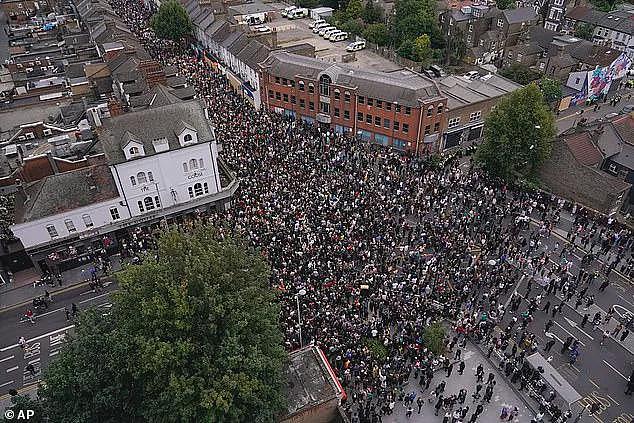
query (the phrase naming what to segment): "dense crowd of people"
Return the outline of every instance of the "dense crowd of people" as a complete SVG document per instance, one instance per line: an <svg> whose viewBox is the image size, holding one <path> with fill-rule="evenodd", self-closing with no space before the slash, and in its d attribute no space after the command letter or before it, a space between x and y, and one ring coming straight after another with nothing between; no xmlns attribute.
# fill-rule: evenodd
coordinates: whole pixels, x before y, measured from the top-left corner
<svg viewBox="0 0 634 423"><path fill-rule="evenodd" d="M475 422L493 393L495 378L485 383L479 373L470 392L444 393L442 370L450 376L454 361L464 372L464 362L454 354L463 347L468 335L504 351L515 348L507 360L521 369L517 380L532 377L521 363L525 353L538 347L528 332L518 337L511 347L515 327L496 335L493 330L507 312L504 303L522 271L530 273L546 287L567 293L583 287L567 275L568 266L561 261L555 270L537 250L544 236L550 235L564 209L577 217L569 241L589 250L588 262L602 253L609 268L630 274L634 265L630 253L634 238L630 232L612 221L597 222L589 212L545 194L517 191L492 178L467 160L448 159L438 164L326 130L267 111L257 111L231 89L225 77L215 71L194 52L185 52L174 43L156 39L147 24L150 14L139 1L113 0L112 4L154 58L166 66L176 66L204 102L223 148L222 157L239 176L241 185L229 211L208 216L211 222L226 222L229 227L247 237L264 255L272 267L271 284L281 291L282 325L288 351L310 343L323 348L349 396L348 407L353 421L374 422L393 412L396 401L403 404L409 417L426 400L435 399L435 409L449 422ZM424 329L444 316L456 320L455 331L445 342L449 358L434 355L423 342ZM124 246L130 257L153 242L141 236ZM518 413L512 406L501 413L509 421ZM543 223L535 231L528 228L531 217ZM408 393L407 382L419 384L418 392ZM381 344L387 353L377 355L371 345ZM302 324L299 331L296 302L299 297ZM464 405L467 395L474 400L470 410ZM525 327L531 319L526 315L519 325Z"/></svg>

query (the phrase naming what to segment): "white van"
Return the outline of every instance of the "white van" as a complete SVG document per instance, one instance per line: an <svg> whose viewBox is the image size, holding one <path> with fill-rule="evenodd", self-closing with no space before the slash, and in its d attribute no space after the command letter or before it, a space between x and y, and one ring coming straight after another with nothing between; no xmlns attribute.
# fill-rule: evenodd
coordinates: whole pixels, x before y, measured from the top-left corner
<svg viewBox="0 0 634 423"><path fill-rule="evenodd" d="M291 19L300 19L308 16L309 12L307 8L297 8L288 13L288 18Z"/></svg>
<svg viewBox="0 0 634 423"><path fill-rule="evenodd" d="M321 29L322 28L330 26L331 25L326 22L325 22L318 24L313 27L313 32L318 34Z"/></svg>
<svg viewBox="0 0 634 423"><path fill-rule="evenodd" d="M330 29L325 31L323 35L323 38L328 40L329 38L333 33L340 32L340 30L336 28L332 29Z"/></svg>
<svg viewBox="0 0 634 423"><path fill-rule="evenodd" d="M336 30L337 28L334 26L327 26L320 28L320 29L318 33L321 37L322 36L328 31Z"/></svg>
<svg viewBox="0 0 634 423"><path fill-rule="evenodd" d="M366 46L366 42L362 40L363 41L356 41L349 44L346 48L347 51L350 52L358 51L364 49Z"/></svg>
<svg viewBox="0 0 634 423"><path fill-rule="evenodd" d="M282 9L281 15L285 17L288 17L290 12L298 8L295 6L291 6L289 7L288 7L283 10Z"/></svg>
<svg viewBox="0 0 634 423"><path fill-rule="evenodd" d="M322 23L326 23L326 21L322 19L318 19L313 21L309 24L309 26L311 29L315 27L317 25Z"/></svg>
<svg viewBox="0 0 634 423"><path fill-rule="evenodd" d="M333 34L329 37L329 39L331 42L335 42L344 41L348 39L349 34L346 32L340 31L340 32Z"/></svg>

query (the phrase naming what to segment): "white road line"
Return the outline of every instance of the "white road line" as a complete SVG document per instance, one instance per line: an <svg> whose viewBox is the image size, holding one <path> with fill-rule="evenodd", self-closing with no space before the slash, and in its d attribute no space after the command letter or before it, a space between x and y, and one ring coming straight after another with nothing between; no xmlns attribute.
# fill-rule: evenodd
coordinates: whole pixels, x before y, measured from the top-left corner
<svg viewBox="0 0 634 423"><path fill-rule="evenodd" d="M17 366L10 368L5 371L8 373L18 369L19 367L20 366Z"/></svg>
<svg viewBox="0 0 634 423"><path fill-rule="evenodd" d="M14 383L14 380L13 380L0 384L0 388L11 384Z"/></svg>
<svg viewBox="0 0 634 423"><path fill-rule="evenodd" d="M4 359L0 359L0 363L1 362L7 361L14 358L16 356L12 355L11 356L3 358Z"/></svg>
<svg viewBox="0 0 634 423"><path fill-rule="evenodd" d="M54 351L50 353L49 352L49 357L52 357L56 355L61 351L58 350L56 350Z"/></svg>
<svg viewBox="0 0 634 423"><path fill-rule="evenodd" d="M605 360L603 360L604 363L613 370L625 380L628 381L628 378L623 375L620 371L615 368L609 363Z"/></svg>
<svg viewBox="0 0 634 423"><path fill-rule="evenodd" d="M36 359L29 361L28 364L34 364L39 362L40 360L40 358L36 358Z"/></svg>
<svg viewBox="0 0 634 423"><path fill-rule="evenodd" d="M558 341L563 344L563 341L555 334L551 332L547 332L549 333L545 333L545 336L550 338L551 337L555 338Z"/></svg>
<svg viewBox="0 0 634 423"><path fill-rule="evenodd" d="M38 314L37 317L38 319L45 316L59 311L64 310L64 308L62 307L52 311L41 314Z"/></svg>
<svg viewBox="0 0 634 423"><path fill-rule="evenodd" d="M59 332L65 331L74 327L76 326L73 324L47 333L31 339L27 340L27 344L29 344L34 341L38 340ZM19 346L19 344L14 344L0 349L0 353L14 348Z"/></svg>
<svg viewBox="0 0 634 423"><path fill-rule="evenodd" d="M85 303L86 302L91 301L98 298L109 295L110 293L108 292L94 297L92 297L88 299L80 301L79 304Z"/></svg>
<svg viewBox="0 0 634 423"><path fill-rule="evenodd" d="M594 338L582 329L572 320L566 317L564 317L564 318L568 324L578 330L586 336L591 340L594 340Z"/></svg>
<svg viewBox="0 0 634 423"><path fill-rule="evenodd" d="M578 340L581 345L585 347L586 345L576 336L570 332L556 321L552 321L565 332L567 333L574 338Z"/></svg>

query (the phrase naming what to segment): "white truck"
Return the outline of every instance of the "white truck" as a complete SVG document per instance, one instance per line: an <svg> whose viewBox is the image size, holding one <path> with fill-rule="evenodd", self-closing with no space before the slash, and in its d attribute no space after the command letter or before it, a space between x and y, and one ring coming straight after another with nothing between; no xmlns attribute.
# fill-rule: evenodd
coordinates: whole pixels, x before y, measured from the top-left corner
<svg viewBox="0 0 634 423"><path fill-rule="evenodd" d="M296 8L288 13L288 16L287 14L288 19L299 19L307 17L310 11L306 8Z"/></svg>

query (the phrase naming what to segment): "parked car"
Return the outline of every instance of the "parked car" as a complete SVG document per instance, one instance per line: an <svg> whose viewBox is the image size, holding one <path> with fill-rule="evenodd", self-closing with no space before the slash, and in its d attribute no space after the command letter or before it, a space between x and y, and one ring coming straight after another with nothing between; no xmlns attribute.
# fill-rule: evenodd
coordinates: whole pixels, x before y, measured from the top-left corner
<svg viewBox="0 0 634 423"><path fill-rule="evenodd" d="M334 26L327 26L320 28L320 29L318 33L321 37L322 36L328 31L334 30L338 29Z"/></svg>
<svg viewBox="0 0 634 423"><path fill-rule="evenodd" d="M429 68L434 74L437 77L443 77L447 76L443 69L436 65L431 65Z"/></svg>
<svg viewBox="0 0 634 423"><path fill-rule="evenodd" d="M347 40L349 35L347 32L339 31L339 32L330 35L329 39L331 42L335 42Z"/></svg>
<svg viewBox="0 0 634 423"><path fill-rule="evenodd" d="M320 29L331 25L326 22L321 22L323 23L316 24L313 28L313 32L315 33L319 33Z"/></svg>
<svg viewBox="0 0 634 423"><path fill-rule="evenodd" d="M615 112L612 112L607 114L603 117L606 119L609 119L619 116L619 113Z"/></svg>
<svg viewBox="0 0 634 423"><path fill-rule="evenodd" d="M634 104L630 104L625 106L621 109L621 113L629 113L633 111L634 111Z"/></svg>
<svg viewBox="0 0 634 423"><path fill-rule="evenodd" d="M323 35L323 38L328 40L330 36L331 35L335 33L341 32L340 31L340 30L336 28L332 29L330 29L325 31Z"/></svg>
<svg viewBox="0 0 634 423"><path fill-rule="evenodd" d="M297 8L288 13L288 18L291 19L300 19L308 16L309 12L307 8Z"/></svg>
<svg viewBox="0 0 634 423"><path fill-rule="evenodd" d="M366 42L362 40L360 41L356 41L349 44L346 48L347 51L350 52L358 51L364 49L366 46Z"/></svg>
<svg viewBox="0 0 634 423"><path fill-rule="evenodd" d="M464 74L464 78L469 79L474 79L478 77L479 77L479 72L475 71L470 71Z"/></svg>
<svg viewBox="0 0 634 423"><path fill-rule="evenodd" d="M286 7L283 11L282 9L281 15L285 17L288 17L290 12L298 8L295 6L289 6L291 7Z"/></svg>
<svg viewBox="0 0 634 423"><path fill-rule="evenodd" d="M322 23L326 23L326 21L322 19L318 19L313 21L309 24L309 26L311 29L315 27L317 25Z"/></svg>

